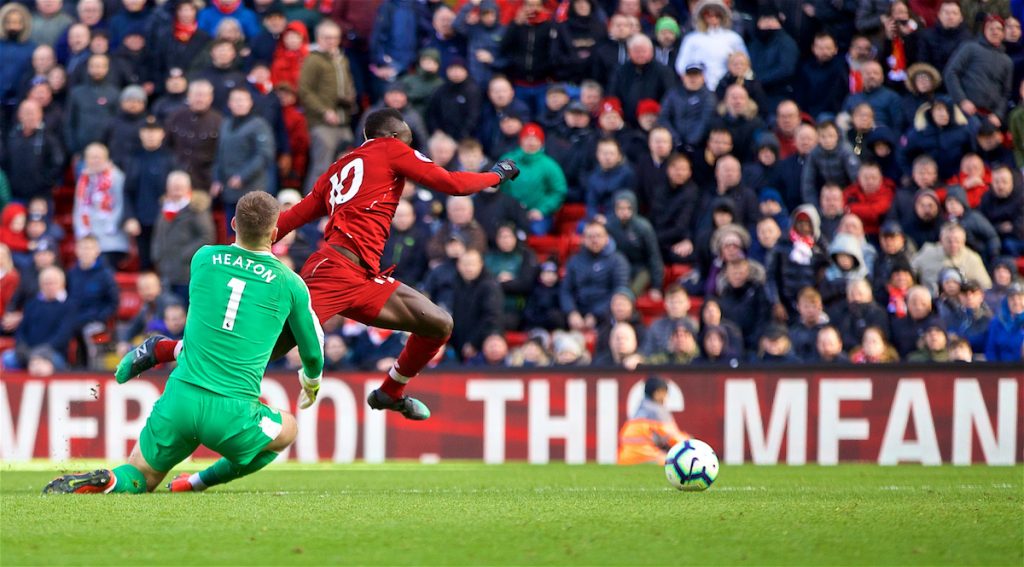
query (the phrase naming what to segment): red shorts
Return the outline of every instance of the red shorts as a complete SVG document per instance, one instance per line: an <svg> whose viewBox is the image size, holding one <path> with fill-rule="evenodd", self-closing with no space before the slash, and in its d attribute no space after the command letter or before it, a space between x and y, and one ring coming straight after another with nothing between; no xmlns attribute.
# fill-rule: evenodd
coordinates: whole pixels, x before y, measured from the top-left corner
<svg viewBox="0 0 1024 567"><path fill-rule="evenodd" d="M376 319L388 299L401 284L393 278L370 272L328 246L312 254L303 267L300 273L310 292L312 307L322 324L335 315L339 314L368 325Z"/></svg>

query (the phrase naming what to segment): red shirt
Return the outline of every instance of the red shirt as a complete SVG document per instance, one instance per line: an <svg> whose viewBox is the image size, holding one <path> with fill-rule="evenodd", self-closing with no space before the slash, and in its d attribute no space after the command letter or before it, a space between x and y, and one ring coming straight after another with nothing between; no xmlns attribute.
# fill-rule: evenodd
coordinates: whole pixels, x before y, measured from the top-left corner
<svg viewBox="0 0 1024 567"><path fill-rule="evenodd" d="M278 222L279 238L307 223L325 216L330 217L325 230L325 240L329 244L342 246L354 252L366 265L380 267L380 260L407 177L419 184L450 195L469 195L501 182L497 173L449 172L396 138L376 138L368 141L338 160L317 180L311 193L300 202L281 215Z"/></svg>
<svg viewBox="0 0 1024 567"><path fill-rule="evenodd" d="M890 208L895 194L894 184L891 180L883 178L882 186L875 192L871 194L866 193L860 185L856 182L847 187L843 192L844 200L847 205L847 210L861 219L865 235L878 235L882 221Z"/></svg>

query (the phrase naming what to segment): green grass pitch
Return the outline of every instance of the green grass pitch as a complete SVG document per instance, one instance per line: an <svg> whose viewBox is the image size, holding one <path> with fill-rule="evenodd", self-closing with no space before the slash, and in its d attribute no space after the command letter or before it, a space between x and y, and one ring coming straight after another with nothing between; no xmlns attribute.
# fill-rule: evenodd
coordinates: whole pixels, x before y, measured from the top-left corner
<svg viewBox="0 0 1024 567"><path fill-rule="evenodd" d="M39 496L40 489L56 472L0 467L0 564L266 565L270 564L565 565L841 564L846 565L1024 565L1024 468L883 466L863 465L788 467L723 466L715 486L705 493L681 493L668 486L660 467L634 467L453 463L429 465L399 463L383 465L281 465L203 494L157 494L138 496Z"/></svg>

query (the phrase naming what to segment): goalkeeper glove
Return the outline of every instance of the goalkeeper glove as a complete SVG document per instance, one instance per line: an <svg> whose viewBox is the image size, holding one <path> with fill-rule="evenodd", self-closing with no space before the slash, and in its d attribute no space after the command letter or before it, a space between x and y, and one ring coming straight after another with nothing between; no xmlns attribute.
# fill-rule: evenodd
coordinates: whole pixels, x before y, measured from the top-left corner
<svg viewBox="0 0 1024 567"><path fill-rule="evenodd" d="M513 160L504 159L497 162L495 164L490 171L497 174L500 178L501 183L507 180L513 180L519 175L520 170Z"/></svg>
<svg viewBox="0 0 1024 567"><path fill-rule="evenodd" d="M311 378L307 377L302 369L299 369L298 375L302 390L299 397L299 409L308 409L316 400L320 386L321 378Z"/></svg>

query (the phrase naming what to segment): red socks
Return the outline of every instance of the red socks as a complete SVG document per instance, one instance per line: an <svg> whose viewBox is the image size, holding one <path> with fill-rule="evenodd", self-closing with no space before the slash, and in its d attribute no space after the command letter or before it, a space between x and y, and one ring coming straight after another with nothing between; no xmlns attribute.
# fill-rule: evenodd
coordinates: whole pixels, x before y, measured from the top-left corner
<svg viewBox="0 0 1024 567"><path fill-rule="evenodd" d="M410 336L404 348L400 354L393 368L380 386L380 390L394 399L398 399L404 395L404 389L408 380L418 374L447 342L449 337L439 339L423 337L415 334Z"/></svg>
<svg viewBox="0 0 1024 567"><path fill-rule="evenodd" d="M407 383L399 382L388 376L385 379L379 388L380 391L386 394L393 399L400 399L404 394L404 390Z"/></svg>
<svg viewBox="0 0 1024 567"><path fill-rule="evenodd" d="M174 362L176 360L175 353L180 341L165 339L157 342L154 348L154 352L157 360L160 363Z"/></svg>

